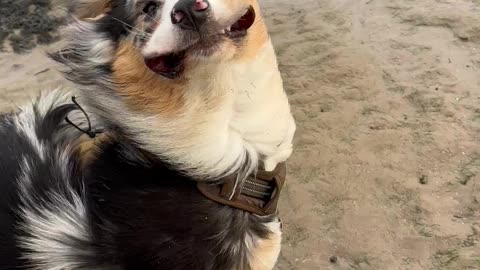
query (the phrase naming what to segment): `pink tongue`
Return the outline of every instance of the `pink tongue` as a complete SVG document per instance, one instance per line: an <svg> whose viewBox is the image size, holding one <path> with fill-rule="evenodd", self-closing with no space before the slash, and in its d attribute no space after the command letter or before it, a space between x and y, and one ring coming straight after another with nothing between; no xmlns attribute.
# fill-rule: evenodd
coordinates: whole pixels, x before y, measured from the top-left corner
<svg viewBox="0 0 480 270"><path fill-rule="evenodd" d="M171 69L167 64L164 57L157 57L153 58L145 59L145 64L146 64L148 68L157 73L168 73L172 70Z"/></svg>
<svg viewBox="0 0 480 270"><path fill-rule="evenodd" d="M146 66L154 72L163 76L171 79L175 78L179 75L183 68L183 60L184 56L181 52L180 54L174 54L166 55L150 58L146 58L144 61Z"/></svg>

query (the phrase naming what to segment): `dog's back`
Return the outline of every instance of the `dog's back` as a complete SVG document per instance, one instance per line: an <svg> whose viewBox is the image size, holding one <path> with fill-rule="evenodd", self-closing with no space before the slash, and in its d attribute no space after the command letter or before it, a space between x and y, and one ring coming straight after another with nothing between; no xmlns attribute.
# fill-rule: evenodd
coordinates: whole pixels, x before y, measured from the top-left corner
<svg viewBox="0 0 480 270"><path fill-rule="evenodd" d="M70 250L81 243L81 237L78 232L82 230L82 224L74 224L75 220L82 214L81 195L81 182L75 176L75 162L69 159L67 143L73 133L65 132L64 118L75 107L66 104L66 96L55 91L43 96L30 105L22 108L18 113L0 116L0 189L3 193L0 197L0 269L22 269L32 266L30 262L34 256L39 262L45 257L52 261L57 259L58 265L34 265L35 269L60 269L63 262L70 258L60 256L62 251L66 253Z"/></svg>

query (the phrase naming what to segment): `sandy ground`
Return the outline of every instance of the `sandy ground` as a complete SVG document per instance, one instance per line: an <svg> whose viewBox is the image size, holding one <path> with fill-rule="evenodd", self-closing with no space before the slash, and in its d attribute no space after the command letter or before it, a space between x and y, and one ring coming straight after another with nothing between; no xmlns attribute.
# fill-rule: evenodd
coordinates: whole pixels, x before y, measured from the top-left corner
<svg viewBox="0 0 480 270"><path fill-rule="evenodd" d="M263 0L264 12L268 22L298 126L295 152L289 162L290 174L281 205L284 228L284 246L277 270L357 269L404 270L431 269L480 269L480 99L480 1L473 0ZM36 49L32 54L20 56L6 53L0 54L0 106L4 111L41 90L66 84L42 54L50 46Z"/></svg>

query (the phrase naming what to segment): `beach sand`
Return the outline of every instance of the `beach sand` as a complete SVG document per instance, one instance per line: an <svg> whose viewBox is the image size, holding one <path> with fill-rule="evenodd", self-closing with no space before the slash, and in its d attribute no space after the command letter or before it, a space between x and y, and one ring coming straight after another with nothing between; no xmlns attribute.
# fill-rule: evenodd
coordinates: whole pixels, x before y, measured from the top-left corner
<svg viewBox="0 0 480 270"><path fill-rule="evenodd" d="M277 270L297 269L301 270L338 269L418 270L422 269L447 270L480 269L480 71L480 2L469 0L261 0L264 10L298 127L294 153L288 163L289 174L280 207L284 228L284 244ZM44 55L44 51L55 49L56 44L37 48L30 54L0 53L0 108L5 111L41 90L47 90L59 86L68 86Z"/></svg>

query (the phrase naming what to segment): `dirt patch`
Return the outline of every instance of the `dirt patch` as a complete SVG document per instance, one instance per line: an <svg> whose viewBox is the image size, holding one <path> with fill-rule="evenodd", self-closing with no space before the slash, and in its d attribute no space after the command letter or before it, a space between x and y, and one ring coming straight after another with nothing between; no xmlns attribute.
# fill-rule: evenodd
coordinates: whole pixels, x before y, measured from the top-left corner
<svg viewBox="0 0 480 270"><path fill-rule="evenodd" d="M52 15L52 6L49 0L0 0L0 49L4 49L6 44L10 46L15 53L25 53L31 50L38 44L49 44L58 40L57 29L60 25L64 23L64 18Z"/></svg>

